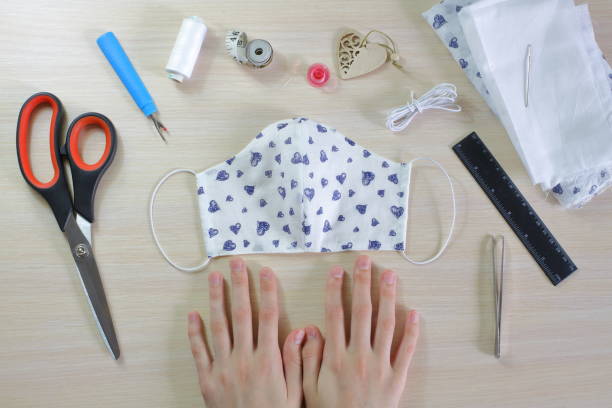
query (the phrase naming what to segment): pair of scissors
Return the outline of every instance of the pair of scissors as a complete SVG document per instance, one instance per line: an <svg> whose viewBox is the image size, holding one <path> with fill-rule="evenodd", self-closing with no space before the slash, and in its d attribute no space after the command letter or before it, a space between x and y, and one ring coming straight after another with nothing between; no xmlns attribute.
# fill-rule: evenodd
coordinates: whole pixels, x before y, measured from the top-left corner
<svg viewBox="0 0 612 408"><path fill-rule="evenodd" d="M17 156L21 172L27 183L46 199L68 244L100 333L108 349L115 359L119 359L120 351L112 319L98 269L92 249L91 224L94 220L94 198L99 181L112 162L117 148L117 138L113 124L106 116L96 113L85 113L74 119L70 125L66 135L65 144L61 145L61 136L64 112L60 100L53 94L44 92L32 95L22 106L18 119L16 137ZM33 112L41 106L50 106L52 110L50 129L50 152L53 169L53 177L48 182L42 182L33 174L29 152L29 138ZM79 137L87 127L96 127L103 130L105 137L105 148L99 160L93 164L86 163L79 152ZM64 159L68 160L70 164L74 201L70 194L65 176Z"/></svg>

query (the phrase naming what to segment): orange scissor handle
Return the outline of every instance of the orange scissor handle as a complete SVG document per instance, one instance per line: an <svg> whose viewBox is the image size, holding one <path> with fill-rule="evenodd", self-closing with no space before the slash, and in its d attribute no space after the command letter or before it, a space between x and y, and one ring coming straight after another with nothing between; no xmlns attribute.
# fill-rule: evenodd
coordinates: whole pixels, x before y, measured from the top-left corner
<svg viewBox="0 0 612 408"><path fill-rule="evenodd" d="M70 125L67 133L66 142L66 153L71 167L71 171L74 190L74 209L90 222L94 222L94 200L97 187L100 180L104 173L113 161L117 146L117 138L115 129L111 121L105 116L101 114L90 112L81 115L74 119ZM84 130L89 127L96 127L104 131L105 139L105 148L99 160L92 164L88 164L81 156L78 149L80 136Z"/></svg>
<svg viewBox="0 0 612 408"><path fill-rule="evenodd" d="M72 203L66 182L60 154L61 132L63 116L63 108L58 98L51 93L43 92L32 95L23 105L20 111L17 126L16 139L17 155L21 173L28 184L46 199L53 211L62 232L68 218L72 211ZM52 108L52 114L49 139L50 154L54 173L50 181L42 183L33 173L31 164L29 148L29 142L33 112L39 107L47 105Z"/></svg>

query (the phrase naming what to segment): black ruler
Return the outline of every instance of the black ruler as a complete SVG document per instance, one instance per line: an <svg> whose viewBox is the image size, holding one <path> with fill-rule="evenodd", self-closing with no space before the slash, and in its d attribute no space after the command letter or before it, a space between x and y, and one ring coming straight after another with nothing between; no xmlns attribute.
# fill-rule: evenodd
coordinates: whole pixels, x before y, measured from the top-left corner
<svg viewBox="0 0 612 408"><path fill-rule="evenodd" d="M458 143L453 146L453 150L500 213L553 284L556 285L573 273L577 268L568 255L515 185L507 174L487 148L477 134L473 132Z"/></svg>

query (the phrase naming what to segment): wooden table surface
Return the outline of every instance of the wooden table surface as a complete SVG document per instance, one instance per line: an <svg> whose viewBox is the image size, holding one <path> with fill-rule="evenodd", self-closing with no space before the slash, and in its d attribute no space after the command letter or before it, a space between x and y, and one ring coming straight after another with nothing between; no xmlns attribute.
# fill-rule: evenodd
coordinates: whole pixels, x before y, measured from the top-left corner
<svg viewBox="0 0 612 408"><path fill-rule="evenodd" d="M184 274L171 269L154 245L148 224L148 199L153 188L164 172L180 166L200 171L237 153L267 124L287 117L306 116L331 125L369 149L396 161L425 155L443 163L455 182L458 204L457 232L442 259L427 266L412 266L395 253L372 253L377 271L393 267L400 276L399 311L416 307L423 315L422 337L402 402L402 407L612 407L612 275L610 266L612 213L612 193L607 192L580 210L566 211L532 185L504 130L419 14L433 5L433 0L391 1L222 1L27 1L5 0L0 6L0 172L0 407L193 407L202 405L186 334L186 312L196 308L207 318L207 272ZM51 91L61 98L70 119L85 111L99 111L111 117L119 133L119 148L114 162L101 183L96 201L95 252L117 329L123 357L116 363L109 357L98 334L68 250L46 203L23 182L15 157L14 130L19 107L33 92ZM478 132L581 269L556 288L551 284L452 152L449 146L473 130ZM246 256L252 272L266 264L278 272L282 289L282 333L312 323L322 325L325 273L335 263L350 268L356 253ZM389 34L398 44L408 75L389 65L369 76L341 83L333 93L311 88L302 76L306 65L317 61L333 66L332 51L335 33L345 25L365 32L373 27ZM170 254L183 263L196 263L204 253L193 177L181 174L163 188L156 208L160 237ZM408 245L413 256L427 257L434 253L450 222L450 195L438 170L422 165L415 174ZM117 34L159 107L163 120L173 134L164 146L121 84L95 44L98 35L111 30ZM426 112L406 131L395 135L384 128L385 112L407 100L412 89L419 95L442 81L458 85L463 113ZM183 16L201 15L210 29L193 78L180 85L166 78L164 68ZM493 358L493 307L487 233L505 234L508 252L502 360ZM272 42L276 58L273 67L256 72L237 65L224 52L224 34L233 27ZM612 53L612 3L608 0L590 1L597 39L604 53ZM42 112L35 125L32 148L37 175L50 178L46 129L49 112ZM87 159L93 160L102 150L100 138L86 136ZM208 270L228 271L228 258L214 259Z"/></svg>

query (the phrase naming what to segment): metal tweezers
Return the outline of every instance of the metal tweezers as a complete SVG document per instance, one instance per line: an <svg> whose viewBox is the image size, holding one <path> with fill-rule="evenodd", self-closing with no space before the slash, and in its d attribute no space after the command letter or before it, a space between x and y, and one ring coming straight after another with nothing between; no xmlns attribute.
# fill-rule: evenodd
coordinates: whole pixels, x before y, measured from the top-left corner
<svg viewBox="0 0 612 408"><path fill-rule="evenodd" d="M501 358L501 334L502 312L503 283L504 275L505 242L503 234L498 236L492 236L492 240L493 284L495 307L495 335L494 352L497 359ZM499 245L501 247L499 260L497 255Z"/></svg>

